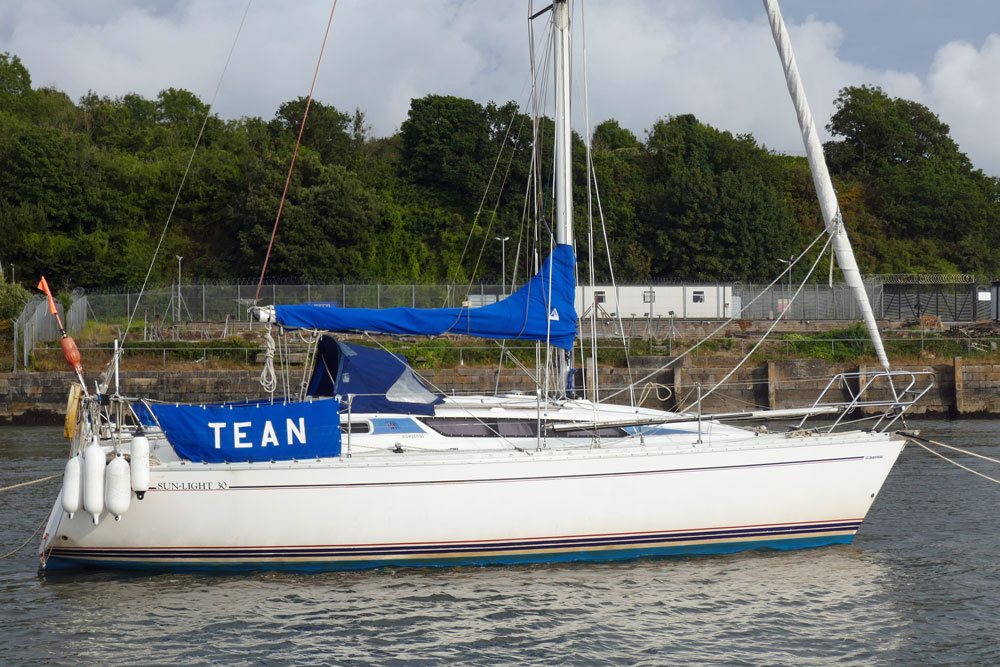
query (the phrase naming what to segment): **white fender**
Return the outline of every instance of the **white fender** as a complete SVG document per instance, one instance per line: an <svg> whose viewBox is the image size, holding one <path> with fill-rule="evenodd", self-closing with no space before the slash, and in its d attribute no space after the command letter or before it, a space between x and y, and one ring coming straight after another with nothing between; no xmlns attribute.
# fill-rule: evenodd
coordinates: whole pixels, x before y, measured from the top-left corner
<svg viewBox="0 0 1000 667"><path fill-rule="evenodd" d="M149 460L150 454L149 440L139 431L132 439L130 449L131 489L137 493L140 500L149 488L150 472Z"/></svg>
<svg viewBox="0 0 1000 667"><path fill-rule="evenodd" d="M99 444L95 435L92 442L86 449L84 453L84 473L83 496L83 506L86 512L92 515L94 524L98 524L101 514L104 510L104 500L105 492L104 485L106 455L103 449Z"/></svg>
<svg viewBox="0 0 1000 667"><path fill-rule="evenodd" d="M78 454L67 461L64 471L62 502L63 509L68 513L70 518L81 509L83 498L83 456Z"/></svg>
<svg viewBox="0 0 1000 667"><path fill-rule="evenodd" d="M105 503L109 512L114 515L116 520L120 520L121 516L129 509L131 496L130 473L130 467L123 455L118 453L107 466L105 478Z"/></svg>

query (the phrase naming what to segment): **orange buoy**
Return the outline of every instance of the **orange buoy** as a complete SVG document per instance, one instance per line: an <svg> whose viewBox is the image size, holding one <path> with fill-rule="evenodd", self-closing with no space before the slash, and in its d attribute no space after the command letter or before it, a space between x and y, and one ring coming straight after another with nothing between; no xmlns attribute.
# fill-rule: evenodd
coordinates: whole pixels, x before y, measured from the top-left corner
<svg viewBox="0 0 1000 667"><path fill-rule="evenodd" d="M67 362L74 371L81 373L82 371L81 356L77 346L73 338L67 335L63 335L60 342L63 351L64 357Z"/></svg>

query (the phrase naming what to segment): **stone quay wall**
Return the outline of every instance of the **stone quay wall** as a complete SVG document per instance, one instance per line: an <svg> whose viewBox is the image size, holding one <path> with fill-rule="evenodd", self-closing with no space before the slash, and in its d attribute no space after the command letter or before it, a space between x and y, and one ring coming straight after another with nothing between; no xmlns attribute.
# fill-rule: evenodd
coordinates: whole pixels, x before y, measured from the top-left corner
<svg viewBox="0 0 1000 667"><path fill-rule="evenodd" d="M702 400L704 413L799 407L810 404L826 387L833 373L862 373L862 383L878 368L810 360L775 360L740 368L726 384ZM596 373L599 396L617 403L629 403L632 399L628 390L622 391L630 382L643 379L634 389L634 398L644 406L671 409L687 408L697 400L699 387L704 394L731 370L731 366L713 365L710 360L658 370L669 358L642 357L631 369L601 366ZM1000 417L1000 364L970 364L960 357L930 366L899 367L895 370L931 371L935 385L909 413L946 416L976 415ZM209 402L245 400L264 396L255 370L212 371L167 371L121 372L122 394L170 402ZM65 411L67 391L75 376L68 372L36 373L0 373L0 424L59 424ZM509 392L535 393L535 381L520 369L501 369L499 377L496 368L461 367L419 371L432 387L447 394ZM847 387L832 387L828 400L849 401L852 392L857 392L858 380L852 380ZM876 383L869 388L875 396L889 397L889 388ZM578 386L590 386L593 374L583 371ZM98 374L87 374L88 387L93 387Z"/></svg>

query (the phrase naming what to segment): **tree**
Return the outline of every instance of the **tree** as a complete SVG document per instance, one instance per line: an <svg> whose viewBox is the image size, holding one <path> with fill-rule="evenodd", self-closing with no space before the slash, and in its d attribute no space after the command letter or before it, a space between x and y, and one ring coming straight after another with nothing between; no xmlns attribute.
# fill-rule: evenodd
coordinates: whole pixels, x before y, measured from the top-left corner
<svg viewBox="0 0 1000 667"><path fill-rule="evenodd" d="M642 147L640 143L632 132L625 128L621 128L617 120L609 119L597 125L593 131L592 144L594 152L605 151L612 151L622 149L634 149Z"/></svg>
<svg viewBox="0 0 1000 667"><path fill-rule="evenodd" d="M770 156L748 135L736 137L702 124L689 114L657 122L649 132L646 143L648 158L646 196L642 204L642 215L648 228L642 236L655 240L653 264L661 274L692 279L768 278L774 274L775 258L785 256L800 246L800 234L780 194L771 183L774 171Z"/></svg>
<svg viewBox="0 0 1000 667"><path fill-rule="evenodd" d="M830 161L839 172L851 171L866 174L879 174L888 169L920 162L931 161L966 170L971 169L971 164L949 135L950 128L925 106L908 100L888 97L879 87L860 86L843 88L834 103L836 111L826 129L837 137L843 137L843 141L829 147Z"/></svg>
<svg viewBox="0 0 1000 667"><path fill-rule="evenodd" d="M353 144L357 132L363 132L363 117L354 121L362 123L357 127L352 127L352 118L332 107L313 99L309 107L309 112L302 135L302 145L310 147L317 152L325 163L349 166L352 162L352 152ZM295 100L283 103L275 115L274 122L279 129L293 143L298 136L308 98L300 97Z"/></svg>
<svg viewBox="0 0 1000 667"><path fill-rule="evenodd" d="M23 104L32 94L30 74L20 61L19 57L4 51L0 56L0 110L14 111Z"/></svg>
<svg viewBox="0 0 1000 667"><path fill-rule="evenodd" d="M926 257L900 249L901 255L913 257L912 271L933 265L937 269L989 272L1000 266L1000 201L997 197L997 181L976 170L949 135L949 127L925 106L908 100L890 97L877 87L844 87L835 102L837 109L827 129L838 139L827 144L832 169L843 177L861 181L866 210L884 222L890 238L899 242L924 241L922 251L929 251ZM889 256L887 263L898 266L899 261Z"/></svg>
<svg viewBox="0 0 1000 667"><path fill-rule="evenodd" d="M405 175L417 183L441 186L453 194L461 196L482 195L487 182L489 157L495 156L491 139L491 125L483 107L471 100L448 96L432 95L412 101L407 119L401 126L402 147L401 167Z"/></svg>
<svg viewBox="0 0 1000 667"><path fill-rule="evenodd" d="M31 293L19 284L8 282L0 272L0 322L15 319L19 317L25 306L31 298Z"/></svg>

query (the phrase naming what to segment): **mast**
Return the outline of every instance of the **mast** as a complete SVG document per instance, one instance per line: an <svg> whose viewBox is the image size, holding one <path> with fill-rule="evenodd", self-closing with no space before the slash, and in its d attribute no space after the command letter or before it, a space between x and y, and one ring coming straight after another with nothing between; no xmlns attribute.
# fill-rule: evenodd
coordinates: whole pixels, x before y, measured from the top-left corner
<svg viewBox="0 0 1000 667"><path fill-rule="evenodd" d="M800 78L790 40L776 0L763 0L764 5L786 77L786 81L796 112L807 154L808 161L817 193L827 233L832 237L832 245L845 279L861 312L879 360L885 370L889 370L890 366L877 325L845 227L835 192L812 116Z"/></svg>
<svg viewBox="0 0 1000 667"><path fill-rule="evenodd" d="M555 159L554 206L555 218L554 223L556 244L573 244L571 135L570 76L570 16L568 0L554 0L552 5L553 13L553 40L555 77L555 136L554 141ZM555 393L559 398L566 395L571 356L559 349L552 349L555 354Z"/></svg>
<svg viewBox="0 0 1000 667"><path fill-rule="evenodd" d="M573 238L572 223L572 203L570 85L570 31L569 0L553 0L555 88L555 182L554 186L555 208L555 223L556 244L572 244Z"/></svg>

